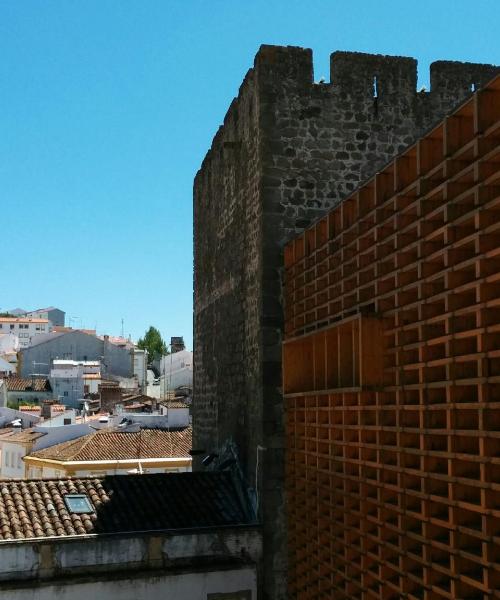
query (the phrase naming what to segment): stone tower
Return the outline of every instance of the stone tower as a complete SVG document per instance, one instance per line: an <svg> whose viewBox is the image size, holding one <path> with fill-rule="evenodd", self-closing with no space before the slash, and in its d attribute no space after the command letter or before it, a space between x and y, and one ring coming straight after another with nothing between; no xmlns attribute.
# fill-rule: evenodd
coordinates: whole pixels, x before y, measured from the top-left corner
<svg viewBox="0 0 500 600"><path fill-rule="evenodd" d="M283 323L281 270L283 245L338 202L439 120L498 71L494 66L439 61L431 64L430 92L416 92L417 64L415 59L342 52L332 53L330 83L313 83L312 50L293 47L262 46L245 78L194 180L194 447L219 454L219 462L228 451L237 452L249 486L255 488L264 537L263 598L284 599L286 595L286 539L284 493L284 420L281 386L281 348Z"/></svg>

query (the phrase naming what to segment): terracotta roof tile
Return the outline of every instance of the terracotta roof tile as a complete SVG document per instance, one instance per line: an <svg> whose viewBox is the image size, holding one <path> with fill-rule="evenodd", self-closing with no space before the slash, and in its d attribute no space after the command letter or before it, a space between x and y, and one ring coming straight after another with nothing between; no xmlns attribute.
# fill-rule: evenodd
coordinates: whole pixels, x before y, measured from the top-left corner
<svg viewBox="0 0 500 600"><path fill-rule="evenodd" d="M34 429L29 429L21 430L13 428L11 435L5 438L9 443L14 442L24 443L29 442L33 442L42 437L46 435L46 432L35 431Z"/></svg>
<svg viewBox="0 0 500 600"><path fill-rule="evenodd" d="M41 413L41 408L40 406L20 405L18 408L19 411L24 412L36 414Z"/></svg>
<svg viewBox="0 0 500 600"><path fill-rule="evenodd" d="M48 319L27 317L0 317L0 323L31 323L48 324Z"/></svg>
<svg viewBox="0 0 500 600"><path fill-rule="evenodd" d="M164 401L161 401L160 404L165 407L168 408L189 408L189 405L179 400L168 400Z"/></svg>
<svg viewBox="0 0 500 600"><path fill-rule="evenodd" d="M46 391L52 391L49 380L43 377L28 378L14 377L10 377L4 380L6 382L8 391L35 391L39 392Z"/></svg>
<svg viewBox="0 0 500 600"><path fill-rule="evenodd" d="M100 430L93 433L34 452L29 456L62 461L88 461L111 460L124 460L138 458L146 459L153 458L174 458L189 457L189 451L192 446L192 427L188 427L178 430L144 429L136 432Z"/></svg>
<svg viewBox="0 0 500 600"><path fill-rule="evenodd" d="M81 479L0 481L0 541L41 537L80 535L92 533L107 533L212 527L254 523L252 511L243 496L237 491L235 482L229 472L210 472L204 473L157 474L111 476ZM94 510L89 514L75 514L68 511L64 498L66 494L84 494L89 498Z"/></svg>

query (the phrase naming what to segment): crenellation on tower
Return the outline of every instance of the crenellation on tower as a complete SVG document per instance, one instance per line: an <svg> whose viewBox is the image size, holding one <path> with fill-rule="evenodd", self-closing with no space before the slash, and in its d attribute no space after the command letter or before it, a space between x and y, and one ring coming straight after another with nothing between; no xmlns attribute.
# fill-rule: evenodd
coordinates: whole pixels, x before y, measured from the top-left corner
<svg viewBox="0 0 500 600"><path fill-rule="evenodd" d="M414 94L416 90L417 72L417 62L414 58L367 54L356 52L348 52L338 51L331 54L330 61L330 82L341 91L345 91L348 95L357 94L368 97L377 97L381 100L394 95Z"/></svg>

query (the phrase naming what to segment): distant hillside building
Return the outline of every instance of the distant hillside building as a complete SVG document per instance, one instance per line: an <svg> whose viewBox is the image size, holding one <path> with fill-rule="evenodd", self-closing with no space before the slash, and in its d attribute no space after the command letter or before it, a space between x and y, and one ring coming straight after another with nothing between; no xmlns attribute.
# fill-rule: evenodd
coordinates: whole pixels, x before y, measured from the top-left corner
<svg viewBox="0 0 500 600"><path fill-rule="evenodd" d="M52 326L65 326L65 312L57 308L53 307L48 307L26 312L25 316L27 317L47 319L52 323Z"/></svg>
<svg viewBox="0 0 500 600"><path fill-rule="evenodd" d="M16 309L10 309L5 312L9 314L17 317L24 316L26 315L27 311L23 309L19 308L14 308Z"/></svg>
<svg viewBox="0 0 500 600"><path fill-rule="evenodd" d="M52 387L54 391L54 395L66 405L75 408L81 408L81 403L86 394L91 393L97 393L99 384L101 380L101 366L100 361L77 361L66 359L57 359L52 361L52 367L50 373L50 379Z"/></svg>
<svg viewBox="0 0 500 600"><path fill-rule="evenodd" d="M27 376L32 373L34 368L40 373L49 374L54 359L69 359L75 361L100 361L103 373L124 377L132 377L134 373L134 351L133 347L118 346L110 342L108 336L104 336L103 339L78 330L73 330L66 332L60 332L38 337L32 341L32 346L21 349L18 371L22 376Z"/></svg>
<svg viewBox="0 0 500 600"><path fill-rule="evenodd" d="M29 317L0 317L0 334L13 334L19 338L19 344L21 347L25 347L29 346L32 340L37 336L51 332L52 328L51 322L47 318Z"/></svg>

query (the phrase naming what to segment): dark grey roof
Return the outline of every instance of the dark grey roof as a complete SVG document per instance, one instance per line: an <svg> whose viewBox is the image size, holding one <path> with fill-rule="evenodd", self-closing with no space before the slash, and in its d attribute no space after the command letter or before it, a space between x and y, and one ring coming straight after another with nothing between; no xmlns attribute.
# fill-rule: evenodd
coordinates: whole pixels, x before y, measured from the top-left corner
<svg viewBox="0 0 500 600"><path fill-rule="evenodd" d="M51 341L65 334L67 332L52 332L48 333L44 333L36 335L31 338L31 345L20 349L21 352L28 350L32 347L39 345L43 343Z"/></svg>

